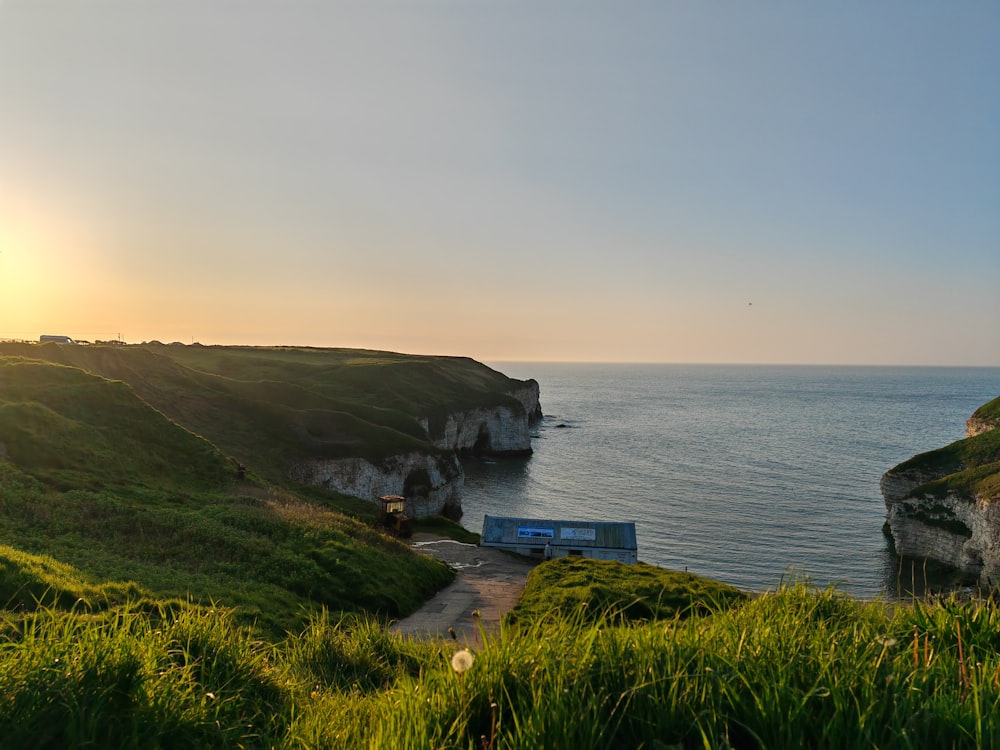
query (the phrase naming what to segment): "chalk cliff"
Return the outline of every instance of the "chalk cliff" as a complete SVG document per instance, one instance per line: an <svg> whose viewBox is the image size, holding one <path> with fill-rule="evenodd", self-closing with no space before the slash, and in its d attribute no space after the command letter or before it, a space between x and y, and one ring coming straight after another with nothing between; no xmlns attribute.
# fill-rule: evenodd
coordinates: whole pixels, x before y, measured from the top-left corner
<svg viewBox="0 0 1000 750"><path fill-rule="evenodd" d="M385 458L379 461L371 461L363 458L319 459L296 464L289 471L290 478L301 483L317 485L345 494L372 501L384 495L402 495L407 498L406 513L413 517L440 515L456 518L461 515L461 494L464 481L464 473L456 454L437 454L415 452Z"/></svg>
<svg viewBox="0 0 1000 750"><path fill-rule="evenodd" d="M528 380L520 387L510 392L508 402L487 407L480 407L448 414L444 421L444 425L436 430L432 429L429 418L420 421L434 447L456 451L463 454L488 455L530 455L531 451L529 427L531 423L542 417L539 401L539 386L536 380Z"/></svg>
<svg viewBox="0 0 1000 750"><path fill-rule="evenodd" d="M992 413L1000 402L999 398L979 411L966 423L966 438L941 449L922 454L888 471L881 479L880 486L887 509L885 532L891 536L897 552L904 557L933 559L954 567L988 585L1000 585L1000 429Z"/></svg>
<svg viewBox="0 0 1000 750"><path fill-rule="evenodd" d="M414 517L437 515L458 518L462 513L461 502L464 474L459 456L464 454L487 455L531 455L529 426L542 416L539 400L539 384L533 380L529 380L496 400L501 403L452 412L442 420L425 417L418 420L427 436L429 450L396 455L379 460L361 458L315 459L295 463L289 470L289 477L298 482L319 485L335 491L372 501L383 495L401 495L407 498L406 513Z"/></svg>

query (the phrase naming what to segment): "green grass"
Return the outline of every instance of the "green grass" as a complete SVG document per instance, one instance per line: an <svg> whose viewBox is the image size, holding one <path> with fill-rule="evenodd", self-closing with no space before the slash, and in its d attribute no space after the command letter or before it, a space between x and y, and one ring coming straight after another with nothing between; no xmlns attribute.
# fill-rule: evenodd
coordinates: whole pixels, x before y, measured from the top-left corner
<svg viewBox="0 0 1000 750"><path fill-rule="evenodd" d="M501 404L513 382L470 360L395 355L366 351L200 347L4 347L0 359L0 616L0 747L7 748L534 748L971 748L1000 746L1000 612L993 602L864 603L798 583L751 599L723 584L658 568L568 559L541 564L533 571L523 601L497 634L481 633L482 648L466 673L451 669L454 643L407 640L386 630L388 621L409 612L452 577L446 567L371 529L369 505L282 481L285 462L296 456L330 456L426 444L417 418L440 420L445 406ZM990 481L990 439L971 442L936 460L958 462L976 488ZM251 466L249 480L236 481L233 456ZM434 521L424 528L457 535L455 526Z"/></svg>
<svg viewBox="0 0 1000 750"><path fill-rule="evenodd" d="M533 622L550 618L563 619L579 613L591 621L620 618L628 621L670 619L730 607L745 600L746 594L719 582L684 572L673 571L643 563L628 565L612 561L600 561L581 558L566 557L550 561L536 567L529 574L525 590L517 606L508 616L508 622Z"/></svg>
<svg viewBox="0 0 1000 750"><path fill-rule="evenodd" d="M413 525L414 532L423 532L441 535L459 542L474 544L478 544L480 540L480 534L467 530L458 523L440 516L414 519Z"/></svg>
<svg viewBox="0 0 1000 750"><path fill-rule="evenodd" d="M454 357L423 357L360 350L245 347L161 346L71 346L0 343L0 356L29 358L78 368L106 379L125 382L140 399L192 432L205 437L224 454L235 457L260 476L281 483L289 466L304 459L361 456L374 460L411 450L434 451L419 420L426 420L436 437L447 413L462 409L503 404L519 410L520 404L505 393L521 384L471 359Z"/></svg>
<svg viewBox="0 0 1000 750"><path fill-rule="evenodd" d="M995 717L1000 709L1000 612L993 603L955 600L894 606L853 601L831 589L817 592L799 583L725 608L636 624L572 614L509 626L486 641L467 672L452 670L453 643L410 640L391 634L378 621L317 613L301 630L273 643L262 640L222 610L184 607L150 614L125 608L89 616L44 610L24 615L0 632L0 742L8 748L64 747L431 748L730 748L990 748L1000 743Z"/></svg>
<svg viewBox="0 0 1000 750"><path fill-rule="evenodd" d="M64 608L82 600L88 609L122 601L125 595L236 607L236 618L273 633L300 626L316 608L369 612L388 617L408 613L454 577L452 571L371 529L372 506L318 490L276 486L252 474L247 481L237 481L234 461L226 457L215 445L154 409L123 381L112 381L78 368L22 358L0 358L0 538L12 545L2 558L1 602L13 609L32 608L34 600Z"/></svg>
<svg viewBox="0 0 1000 750"><path fill-rule="evenodd" d="M958 473L1000 461L1000 430L993 430L977 436L956 441L942 448L920 454L897 466L894 471L917 470L936 473L942 476Z"/></svg>
<svg viewBox="0 0 1000 750"><path fill-rule="evenodd" d="M1000 423L1000 397L998 397L980 407L973 415L974 418L993 422L995 425Z"/></svg>
<svg viewBox="0 0 1000 750"><path fill-rule="evenodd" d="M181 493L137 487L56 492L0 462L0 535L16 540L20 550L40 558L53 558L73 570L67 576L96 584L138 587L152 596L239 607L240 620L277 632L296 625L315 607L398 616L418 608L426 598L452 580L453 574L442 564L412 553L403 543L375 532L370 526L276 489ZM14 562L6 566L11 580L34 576L31 566ZM74 593L79 586L67 584L61 588ZM26 590L36 593L44 580Z"/></svg>
<svg viewBox="0 0 1000 750"><path fill-rule="evenodd" d="M360 455L374 459L404 450L435 453L420 422L453 409L512 402L505 392L519 384L471 359L409 356L358 350L176 346L57 346L0 343L0 538L12 544L0 560L4 577L0 591L10 609L21 611L43 604L97 611L132 597L233 607L236 619L271 634L298 627L320 608L396 617L411 611L454 577L448 568L373 530L374 505L316 488L292 486L286 478L287 467L300 460ZM248 466L248 479L237 481L237 462Z"/></svg>
<svg viewBox="0 0 1000 750"><path fill-rule="evenodd" d="M120 381L110 381L73 368L18 358L0 358L0 437L6 457L19 467L55 485L71 488L98 484L218 485L232 470L224 456L210 442L178 425L139 399L128 385Z"/></svg>
<svg viewBox="0 0 1000 750"><path fill-rule="evenodd" d="M956 493L970 498L975 495L989 499L1000 499L1000 429L994 429L976 436L956 441L945 447L920 454L893 468L890 473L922 472L933 475L936 479L913 490L910 495L914 497L929 495L940 497ZM976 416L994 419L1000 409L1000 399L995 399L977 410Z"/></svg>

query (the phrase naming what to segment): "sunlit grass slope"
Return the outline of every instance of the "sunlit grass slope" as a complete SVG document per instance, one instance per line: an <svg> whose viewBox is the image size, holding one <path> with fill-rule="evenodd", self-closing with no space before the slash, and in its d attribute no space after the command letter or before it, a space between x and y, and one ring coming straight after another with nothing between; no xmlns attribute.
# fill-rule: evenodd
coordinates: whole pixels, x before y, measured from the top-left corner
<svg viewBox="0 0 1000 750"><path fill-rule="evenodd" d="M387 632L379 622L316 614L302 630L275 643L264 642L219 610L181 608L149 613L118 609L84 619L43 609L0 633L0 743L9 748L61 747L350 748L421 748L595 750L599 748L880 749L992 748L1000 745L1000 613L992 602L948 602L887 607L797 585L724 606L689 607L687 616L632 623L579 615L593 606L504 629L499 636L486 638L475 658L461 658L462 673L452 667L456 644L406 639Z"/></svg>
<svg viewBox="0 0 1000 750"><path fill-rule="evenodd" d="M892 473L904 473L908 471L928 472L940 478L913 490L912 495L917 496L930 494L940 496L955 492L970 496L975 494L987 499L1000 500L1000 428L996 428L974 436L956 441L947 446L917 455L892 469ZM995 399L977 410L976 415L980 419L995 421L1000 410L1000 399Z"/></svg>
<svg viewBox="0 0 1000 750"><path fill-rule="evenodd" d="M405 545L374 532L368 525L340 514L317 493L303 495L261 482L237 482L234 463L209 441L173 421L138 397L131 386L72 367L18 357L0 357L0 537L8 546L1 555L0 607L28 609L35 600L64 607L71 598L99 608L103 597L119 603L130 593L151 599L175 599L237 607L240 620L258 620L266 629L293 625L315 607L376 612L392 616L410 611L452 577L442 564L414 555Z"/></svg>
<svg viewBox="0 0 1000 750"><path fill-rule="evenodd" d="M1000 425L1000 397L998 397L980 407L972 416L976 419L993 422L995 424Z"/></svg>
<svg viewBox="0 0 1000 750"><path fill-rule="evenodd" d="M688 616L702 611L727 608L746 599L746 594L726 584L685 572L674 571L643 563L633 565L571 557L565 557L537 567L529 574L526 587L517 606L508 615L508 622L526 623L553 618L560 619L579 616L591 621L607 619L642 620L669 619Z"/></svg>
<svg viewBox="0 0 1000 750"><path fill-rule="evenodd" d="M517 403L506 393L520 383L470 359L453 357L423 357L357 350L290 348L171 346L80 346L0 344L0 354L18 355L76 367L106 378L126 382L141 399L189 430L208 439L224 453L244 463L254 472L280 482L291 463L314 457L364 456L375 459L410 450L433 451L418 420L426 419L433 434L442 429L447 412L478 406Z"/></svg>

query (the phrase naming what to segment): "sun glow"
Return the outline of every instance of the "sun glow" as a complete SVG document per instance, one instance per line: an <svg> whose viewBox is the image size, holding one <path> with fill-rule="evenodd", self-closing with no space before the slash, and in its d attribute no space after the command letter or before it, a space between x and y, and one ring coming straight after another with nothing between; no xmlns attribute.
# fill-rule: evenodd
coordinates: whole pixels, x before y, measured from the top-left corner
<svg viewBox="0 0 1000 750"><path fill-rule="evenodd" d="M57 210L43 210L24 196L0 190L0 196L4 209L0 217L0 337L34 339L44 332L80 336L71 332L82 318L91 315L90 305L101 296L100 280L93 231L70 214Z"/></svg>

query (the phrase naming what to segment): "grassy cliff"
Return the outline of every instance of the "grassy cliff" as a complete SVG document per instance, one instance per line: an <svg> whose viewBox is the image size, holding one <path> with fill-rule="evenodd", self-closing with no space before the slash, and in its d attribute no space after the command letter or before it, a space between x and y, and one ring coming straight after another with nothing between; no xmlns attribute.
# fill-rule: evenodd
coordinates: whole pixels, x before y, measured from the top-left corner
<svg viewBox="0 0 1000 750"><path fill-rule="evenodd" d="M521 604L496 636L481 635L478 655L457 654L457 644L406 639L386 631L384 618L408 611L452 577L445 567L373 532L349 500L281 482L283 462L305 448L327 455L349 450L380 451L422 440L414 424L450 403L472 406L500 396L510 381L468 360L402 357L368 352L22 346L0 349L0 682L0 746L7 748L399 748L588 748L993 747L1000 745L1000 611L991 600L886 606L795 585L751 598L717 582L660 569L584 560L555 560L535 568ZM252 466L249 480L236 479L234 456Z"/></svg>
<svg viewBox="0 0 1000 750"><path fill-rule="evenodd" d="M453 577L449 569L370 529L371 509L351 499L288 484L283 477L288 462L310 456L381 455L408 449L432 450L418 421L445 409L501 402L515 382L469 359L416 357L363 351L160 346L116 347L0 344L0 537L8 546L1 549L0 603L22 612L44 604L98 611L137 597L149 603L175 601L236 607L238 619L277 632L296 625L319 607L396 616L409 612ZM249 479L237 479L237 461L249 466Z"/></svg>
<svg viewBox="0 0 1000 750"><path fill-rule="evenodd" d="M375 459L412 450L433 451L418 420L427 419L433 434L449 412L480 406L516 403L507 392L521 383L468 358L415 356L363 350L293 348L173 346L83 346L0 344L0 356L18 356L74 367L106 379L125 382L141 400L190 431L206 438L223 453L246 464L251 471L281 482L289 464L306 458L358 456Z"/></svg>
<svg viewBox="0 0 1000 750"><path fill-rule="evenodd" d="M956 441L947 446L917 455L890 470L890 474L915 474L934 477L931 481L912 490L911 495L916 496L932 495L942 497L950 493L955 493L969 497L978 496L988 499L1000 499L1000 427L995 426L979 434ZM976 411L973 417L983 423L1000 425L1000 397L986 404Z"/></svg>

